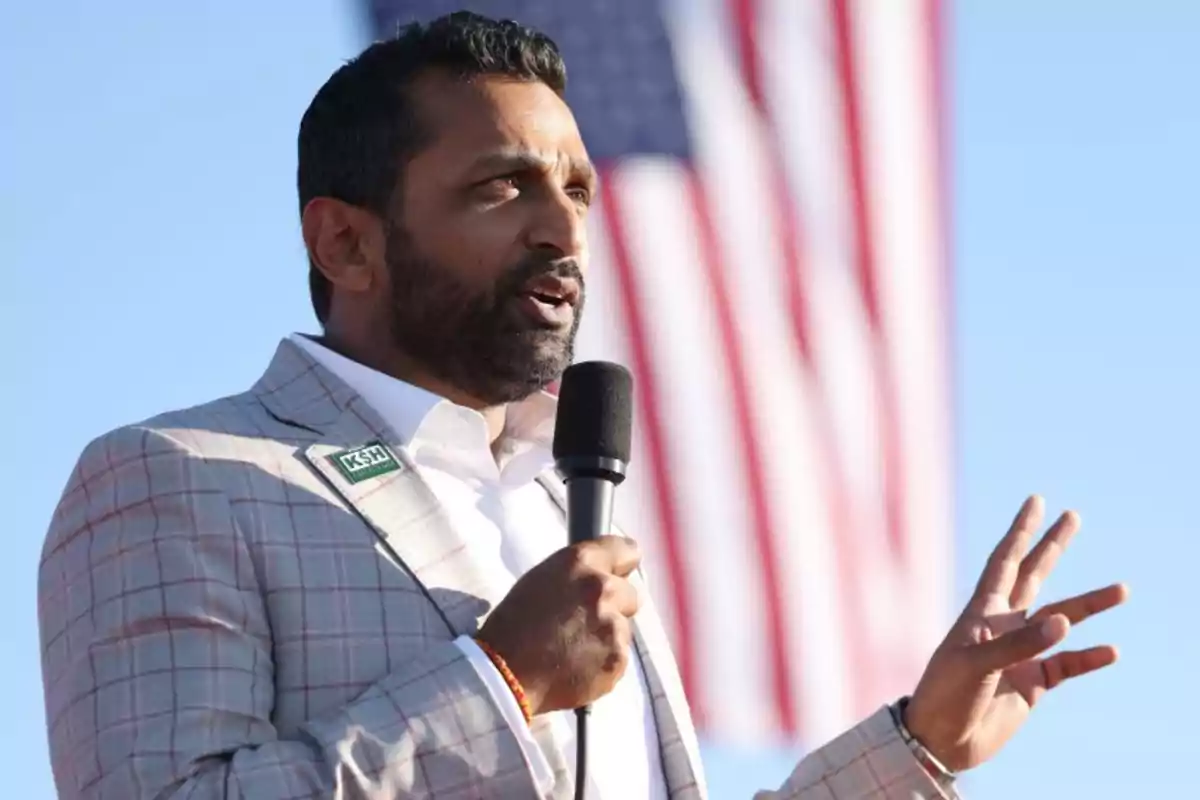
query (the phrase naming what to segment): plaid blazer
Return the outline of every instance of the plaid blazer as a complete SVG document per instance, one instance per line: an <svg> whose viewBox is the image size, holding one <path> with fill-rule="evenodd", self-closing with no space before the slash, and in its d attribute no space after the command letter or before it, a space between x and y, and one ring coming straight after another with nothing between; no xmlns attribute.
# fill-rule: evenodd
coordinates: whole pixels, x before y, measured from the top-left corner
<svg viewBox="0 0 1200 800"><path fill-rule="evenodd" d="M404 455L403 442L357 394L285 339L264 376L248 392L109 432L84 449L53 517L39 568L39 615L43 676L51 758L60 797L105 800L148 798L437 798L537 798L530 767L487 689L453 640L473 633L503 594L472 556ZM913 757L884 710L802 761L784 788L760 797L805 800L946 797ZM674 800L705 796L697 744L668 641L651 607L637 616L635 647L647 677L669 792ZM384 442L400 459L400 470L351 483L327 456L374 441ZM553 728L541 717L532 729L556 775L552 798L569 798L574 784ZM542 481L561 503L560 485L547 474Z"/></svg>

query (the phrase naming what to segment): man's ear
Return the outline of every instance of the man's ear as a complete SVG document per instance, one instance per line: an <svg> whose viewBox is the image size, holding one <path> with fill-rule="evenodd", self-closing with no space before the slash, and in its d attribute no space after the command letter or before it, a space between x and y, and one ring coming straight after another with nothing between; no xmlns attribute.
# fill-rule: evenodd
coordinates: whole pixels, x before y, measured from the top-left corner
<svg viewBox="0 0 1200 800"><path fill-rule="evenodd" d="M376 270L381 269L384 262L384 238L382 221L370 211L333 198L317 197L308 202L302 211L302 235L311 261L334 287L350 293L368 292L376 278Z"/></svg>

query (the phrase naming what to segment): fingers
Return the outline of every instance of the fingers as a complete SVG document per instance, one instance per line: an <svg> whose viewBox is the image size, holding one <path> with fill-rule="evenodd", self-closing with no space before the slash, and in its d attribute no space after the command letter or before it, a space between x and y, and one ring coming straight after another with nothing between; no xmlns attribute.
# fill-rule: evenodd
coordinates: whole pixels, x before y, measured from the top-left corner
<svg viewBox="0 0 1200 800"><path fill-rule="evenodd" d="M641 597L633 583L627 578L640 562L640 550L632 539L616 536L604 536L592 542L584 543L578 546L577 554L578 584L584 603L602 617L614 612L624 617L634 616L640 607Z"/></svg>
<svg viewBox="0 0 1200 800"><path fill-rule="evenodd" d="M1111 665L1118 660L1119 652L1114 646L1102 645L1076 651L1064 651L1042 660L1042 668L1045 690L1051 690L1066 680L1090 673Z"/></svg>
<svg viewBox="0 0 1200 800"><path fill-rule="evenodd" d="M970 647L967 652L980 672L1000 671L1019 663L1036 657L1063 641L1071 627L1097 614L1121 604L1128 598L1128 587L1118 583L1082 594L1047 606L1031 617L1026 624L995 638ZM1085 650L1060 653L1044 660L1046 688L1052 688L1063 680L1106 666L1116 660L1116 650L1108 645Z"/></svg>
<svg viewBox="0 0 1200 800"><path fill-rule="evenodd" d="M979 672L1000 671L1020 662L1033 658L1064 640L1070 628L1070 623L1064 615L1052 615L1045 619L1008 632L994 639L980 643L969 649L970 656Z"/></svg>
<svg viewBox="0 0 1200 800"><path fill-rule="evenodd" d="M1027 549L1034 532L1042 523L1044 503L1040 496L1034 495L1027 499L1016 516L1009 530L990 556L972 598L971 605L979 607L985 606L989 598L999 595L1007 599L1015 585L1022 556Z"/></svg>
<svg viewBox="0 0 1200 800"><path fill-rule="evenodd" d="M611 575L607 582L604 599L618 612L625 617L631 617L637 613L641 603L641 598L635 586L629 580Z"/></svg>
<svg viewBox="0 0 1200 800"><path fill-rule="evenodd" d="M1088 592L1042 607L1030 620L1039 621L1054 615L1064 615L1073 626L1093 616L1123 603L1128 599L1130 589L1124 584L1118 583Z"/></svg>
<svg viewBox="0 0 1200 800"><path fill-rule="evenodd" d="M1080 528L1080 520L1078 514L1073 511L1067 511L1061 515L1027 556L1021 561L1015 584L1010 595L1010 607L1016 609L1025 609L1032 605L1042 584L1054 567L1067 545Z"/></svg>
<svg viewBox="0 0 1200 800"><path fill-rule="evenodd" d="M640 549L635 540L620 536L604 535L593 541L577 545L579 561L595 569L625 578L637 568L641 560Z"/></svg>
<svg viewBox="0 0 1200 800"><path fill-rule="evenodd" d="M609 574L603 575L604 591L595 610L595 620L594 634L596 641L602 645L604 655L600 667L601 675L594 687L595 694L590 700L594 700L610 691L625 673L630 657L633 639L632 623L630 619L637 611L640 601L636 589L631 582L622 577Z"/></svg>
<svg viewBox="0 0 1200 800"><path fill-rule="evenodd" d="M620 616L611 616L600 621L595 630L596 641L603 646L603 657L600 663L599 675L586 702L591 702L610 692L626 671L631 655L633 636L631 623L627 618Z"/></svg>
<svg viewBox="0 0 1200 800"><path fill-rule="evenodd" d="M574 582L581 605L598 617L611 616L614 612L627 618L635 615L640 607L641 597L633 583L625 578L601 571L589 569L586 573L577 576Z"/></svg>

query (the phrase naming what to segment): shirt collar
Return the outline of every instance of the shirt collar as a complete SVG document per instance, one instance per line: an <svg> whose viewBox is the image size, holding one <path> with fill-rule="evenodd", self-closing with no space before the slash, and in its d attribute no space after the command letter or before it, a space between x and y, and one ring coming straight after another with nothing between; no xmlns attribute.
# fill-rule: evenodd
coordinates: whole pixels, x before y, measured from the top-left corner
<svg viewBox="0 0 1200 800"><path fill-rule="evenodd" d="M289 338L358 394L390 425L406 444L436 443L444 447L471 449L482 447L489 449L486 423L482 414L354 361L299 333L293 333ZM558 399L543 390L509 406L500 449L509 452L532 449L544 450L548 455L552 442Z"/></svg>

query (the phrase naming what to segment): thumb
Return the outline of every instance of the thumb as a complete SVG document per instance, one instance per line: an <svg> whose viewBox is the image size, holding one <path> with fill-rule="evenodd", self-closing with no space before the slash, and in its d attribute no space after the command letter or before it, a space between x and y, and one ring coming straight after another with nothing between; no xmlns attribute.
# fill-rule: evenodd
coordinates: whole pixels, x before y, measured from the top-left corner
<svg viewBox="0 0 1200 800"><path fill-rule="evenodd" d="M973 647L972 659L980 670L987 672L1000 671L1020 662L1037 656L1064 640L1071 625L1064 614L1053 614L1042 620L1032 621L1022 627Z"/></svg>

